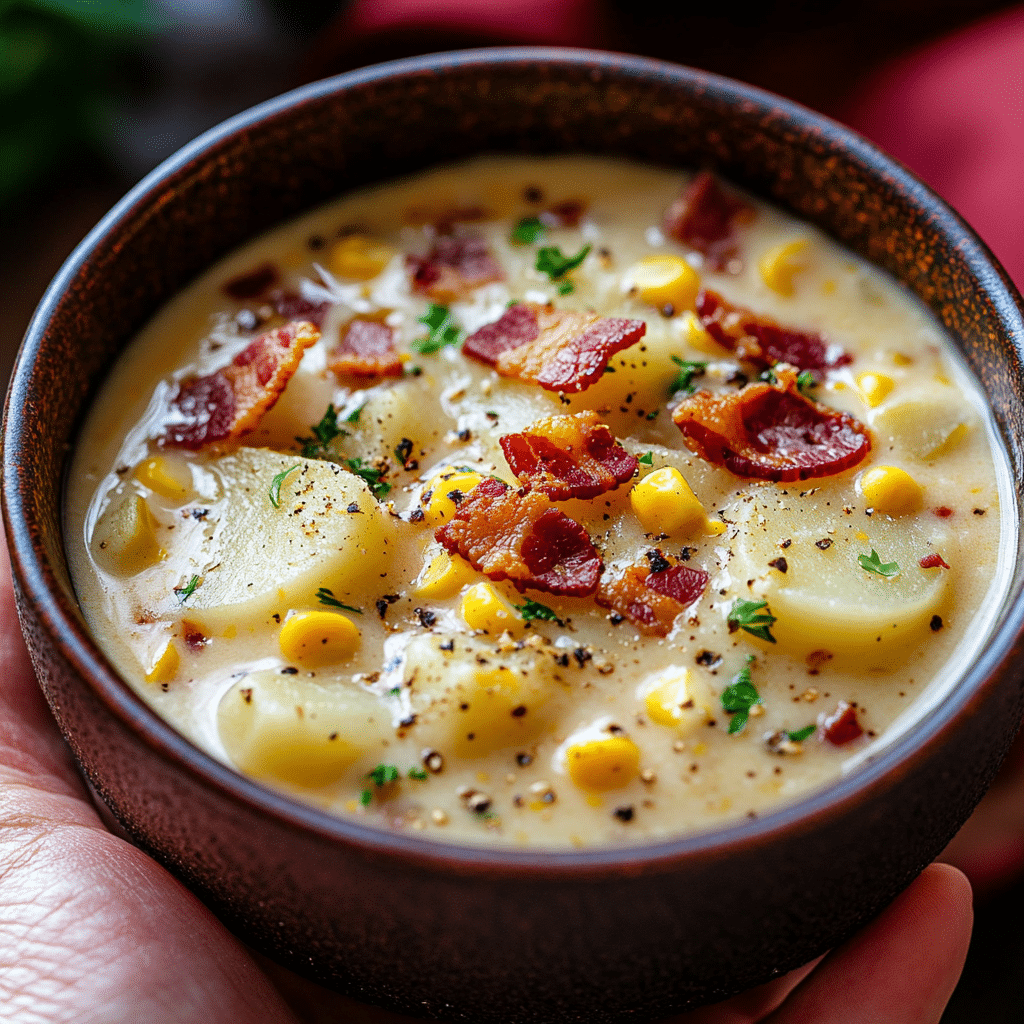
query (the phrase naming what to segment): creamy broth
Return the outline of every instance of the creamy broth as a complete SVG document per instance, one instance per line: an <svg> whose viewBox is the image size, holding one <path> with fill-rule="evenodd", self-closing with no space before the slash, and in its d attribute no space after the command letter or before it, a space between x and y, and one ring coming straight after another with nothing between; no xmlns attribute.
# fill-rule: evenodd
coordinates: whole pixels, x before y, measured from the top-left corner
<svg viewBox="0 0 1024 1024"><path fill-rule="evenodd" d="M81 606L103 650L146 702L198 746L255 778L339 814L444 840L557 847L647 842L753 816L829 783L890 741L943 696L984 642L1007 582L1007 551L1016 529L1004 458L980 392L929 313L896 284L813 229L723 184L732 227L720 245L673 237L665 221L694 175L609 160L486 158L349 196L258 239L205 273L157 314L113 369L85 423L69 477L66 539ZM713 400L730 409L759 387L764 398L823 418L855 454L837 471L789 481L736 475L704 439ZM552 365L550 348L537 371L471 357L489 326L519 317L556 333L641 329L640 339L602 359L584 386L537 384ZM514 473L500 439L525 435L602 445L600 494L541 495L537 478ZM739 346L715 340L707 292L728 305L717 323L728 333L746 314L823 341L822 367L801 371ZM554 593L518 549L506 558L499 524L530 502L562 531ZM258 405L235 435L198 442L190 431L220 400L207 387L190 406L181 396L231 365L237 405L255 387ZM275 402L248 370L253 341L277 330L299 363ZM603 574L596 588L562 558L571 534ZM375 373L351 332L355 320L378 358ZM438 251L461 244L454 285ZM775 448L751 441L750 460L784 460ZM283 326L312 317L322 328Z"/></svg>

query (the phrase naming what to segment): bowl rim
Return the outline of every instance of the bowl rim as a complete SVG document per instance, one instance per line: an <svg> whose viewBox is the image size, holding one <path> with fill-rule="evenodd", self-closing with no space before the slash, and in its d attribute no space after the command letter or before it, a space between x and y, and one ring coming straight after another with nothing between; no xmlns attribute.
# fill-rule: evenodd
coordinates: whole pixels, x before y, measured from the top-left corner
<svg viewBox="0 0 1024 1024"><path fill-rule="evenodd" d="M169 180L194 162L210 158L234 137L302 106L383 81L429 76L441 80L445 73L526 64L553 70L588 68L592 76L636 78L705 94L775 116L831 147L926 211L934 229L955 247L1002 319L1018 358L1024 349L1024 320L1019 292L982 241L950 206L902 165L850 129L795 102L729 78L656 59L585 49L549 47L495 47L430 54L370 66L304 85L233 116L194 139L145 176L98 223L65 261L38 305L17 356L4 412L3 495L4 523L16 581L53 645L114 717L160 757L223 798L274 819L277 825L328 843L412 862L419 867L452 873L535 877L592 877L672 871L681 861L723 856L730 849L768 843L783 832L805 828L810 822L847 814L941 743L953 724L977 702L1024 629L1024 586L1012 585L987 645L942 702L872 758L826 787L748 819L699 832L640 844L590 849L534 849L442 841L393 832L318 809L238 773L188 741L146 704L116 672L63 596L32 525L26 520L18 452L28 437L25 398L31 387L34 363L51 321L72 283L104 240L128 225L134 212L151 204ZM1001 434L1002 443L1023 463L1020 447Z"/></svg>

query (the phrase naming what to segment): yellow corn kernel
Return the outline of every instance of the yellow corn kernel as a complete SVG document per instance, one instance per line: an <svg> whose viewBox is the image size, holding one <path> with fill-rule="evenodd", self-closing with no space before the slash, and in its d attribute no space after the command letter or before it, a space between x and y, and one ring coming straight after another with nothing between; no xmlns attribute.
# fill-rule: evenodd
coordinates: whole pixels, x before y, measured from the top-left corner
<svg viewBox="0 0 1024 1024"><path fill-rule="evenodd" d="M168 639L163 649L144 676L148 683L162 683L171 680L177 672L180 662L180 657L177 649L172 640Z"/></svg>
<svg viewBox="0 0 1024 1024"><path fill-rule="evenodd" d="M626 786L638 776L639 770L640 750L628 737L616 735L571 746L566 750L566 764L569 775L574 784L582 789L601 792Z"/></svg>
<svg viewBox="0 0 1024 1024"><path fill-rule="evenodd" d="M707 354L721 358L730 351L715 340L704 328L696 314L691 310L686 310L683 315L681 321L683 332L683 337L687 344Z"/></svg>
<svg viewBox="0 0 1024 1024"><path fill-rule="evenodd" d="M865 471L860 478L860 487L866 501L874 510L893 516L908 514L916 511L921 507L923 495L922 487L905 471L897 467L887 466L878 466Z"/></svg>
<svg viewBox="0 0 1024 1024"><path fill-rule="evenodd" d="M968 427L965 423L960 423L952 429L948 436L929 451L927 453L927 459L936 458L947 454L959 445L966 435L968 431Z"/></svg>
<svg viewBox="0 0 1024 1024"><path fill-rule="evenodd" d="M336 663L345 659L355 652L360 642L360 631L348 617L333 611L317 610L292 614L285 621L279 633L279 645L282 655L289 661L297 662L308 667L320 667Z"/></svg>
<svg viewBox="0 0 1024 1024"><path fill-rule="evenodd" d="M809 243L804 239L798 239L772 247L763 254L758 263L758 270L765 284L780 295L791 296L794 291L793 277L806 267L806 261L802 257Z"/></svg>
<svg viewBox="0 0 1024 1024"><path fill-rule="evenodd" d="M724 524L709 521L703 507L680 472L672 467L664 467L649 474L636 484L630 492L630 500L634 513L646 532L691 535L698 532L720 533L725 530Z"/></svg>
<svg viewBox="0 0 1024 1024"><path fill-rule="evenodd" d="M677 668L658 675L644 694L644 703L648 718L657 724L669 727L678 727L697 723L706 719L703 708L698 707L691 690L689 669Z"/></svg>
<svg viewBox="0 0 1024 1024"><path fill-rule="evenodd" d="M181 502L185 501L191 493L191 476L184 478L178 467L172 467L164 457L156 456L146 460L137 467L135 474L137 479L145 486L159 495L172 501Z"/></svg>
<svg viewBox="0 0 1024 1024"><path fill-rule="evenodd" d="M470 565L463 559L457 556L452 557L447 552L443 551L434 557L421 573L414 591L419 596L432 599L444 599L452 596L464 586L474 581L477 575Z"/></svg>
<svg viewBox="0 0 1024 1024"><path fill-rule="evenodd" d="M361 235L348 235L333 247L330 258L330 269L338 276L362 281L369 280L379 275L391 260L393 254L390 248L377 240Z"/></svg>
<svg viewBox="0 0 1024 1024"><path fill-rule="evenodd" d="M892 358L895 365L902 366L913 365L913 358L903 353L897 352L893 352Z"/></svg>
<svg viewBox="0 0 1024 1024"><path fill-rule="evenodd" d="M890 377L884 374L868 371L860 374L855 378L861 396L866 405L873 408L878 406L889 394L895 386L895 381Z"/></svg>
<svg viewBox="0 0 1024 1024"><path fill-rule="evenodd" d="M821 290L822 295L829 296L835 293L837 289L837 282L833 279L827 279L822 283Z"/></svg>
<svg viewBox="0 0 1024 1024"><path fill-rule="evenodd" d="M658 254L646 257L633 267L628 276L642 301L661 309L669 305L677 312L692 308L700 285L700 279L695 269L683 258L668 254Z"/></svg>
<svg viewBox="0 0 1024 1024"><path fill-rule="evenodd" d="M156 537L157 522L144 498L137 494L131 494L110 518L109 526L110 532L104 542L105 555L113 561L117 572L127 575L134 575L163 559L167 554L160 546Z"/></svg>
<svg viewBox="0 0 1024 1024"><path fill-rule="evenodd" d="M461 610L464 619L470 628L485 631L494 637L505 631L516 632L525 628L525 624L508 601L498 592L490 582L482 581L470 587L462 597Z"/></svg>
<svg viewBox="0 0 1024 1024"><path fill-rule="evenodd" d="M425 519L428 525L436 527L450 520L456 511L457 503L450 495L455 491L464 496L483 480L483 475L473 472L447 469L436 475L427 486L421 498L421 503L424 507Z"/></svg>

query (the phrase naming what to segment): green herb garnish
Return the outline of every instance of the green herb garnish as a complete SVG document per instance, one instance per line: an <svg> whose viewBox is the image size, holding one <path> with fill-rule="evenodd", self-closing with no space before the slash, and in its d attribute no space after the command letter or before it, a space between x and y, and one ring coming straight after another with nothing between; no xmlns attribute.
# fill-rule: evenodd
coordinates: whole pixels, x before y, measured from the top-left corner
<svg viewBox="0 0 1024 1024"><path fill-rule="evenodd" d="M374 496L379 499L384 497L392 490L392 485L383 480L384 470L377 469L365 464L361 458L344 459L345 465L351 472L360 477L367 483Z"/></svg>
<svg viewBox="0 0 1024 1024"><path fill-rule="evenodd" d="M796 380L797 387L799 391L805 393L818 386L818 382L810 371L804 370L799 373Z"/></svg>
<svg viewBox="0 0 1024 1024"><path fill-rule="evenodd" d="M359 614L363 614L362 610L345 604L337 600L330 589L319 587L316 593L316 597L321 604Z"/></svg>
<svg viewBox="0 0 1024 1024"><path fill-rule="evenodd" d="M858 556L858 562L864 570L889 578L899 575L900 569L896 562L882 563L876 551L872 548L870 556L862 554Z"/></svg>
<svg viewBox="0 0 1024 1024"><path fill-rule="evenodd" d="M802 742L811 736L816 731L816 725L812 724L796 731L787 732L788 738L794 742Z"/></svg>
<svg viewBox="0 0 1024 1024"><path fill-rule="evenodd" d="M520 614L525 621L553 621L560 625L563 624L553 609L541 603L531 600L527 600L521 605L515 605L513 606Z"/></svg>
<svg viewBox="0 0 1024 1024"><path fill-rule="evenodd" d="M575 290L575 283L570 279L564 279L558 284L557 291L559 295L565 295L572 294Z"/></svg>
<svg viewBox="0 0 1024 1024"><path fill-rule="evenodd" d="M277 474L273 477L269 491L270 502L274 508L280 508L280 493L281 487L286 477L292 472L299 468L299 464L295 464Z"/></svg>
<svg viewBox="0 0 1024 1024"><path fill-rule="evenodd" d="M558 246L544 247L538 250L535 267L539 272L547 274L552 282L560 280L582 264L591 249L591 245L587 244L574 256L565 256ZM567 294L560 289L560 294Z"/></svg>
<svg viewBox="0 0 1024 1024"><path fill-rule="evenodd" d="M748 655L747 663L721 695L721 703L724 710L733 716L728 729L729 735L742 731L748 720L750 709L756 704L761 703L761 699L751 680L750 665L755 659L753 655Z"/></svg>
<svg viewBox="0 0 1024 1024"><path fill-rule="evenodd" d="M734 603L727 617L727 621L730 631L741 629L758 638L771 643L777 642L770 632L770 627L775 623L776 619L767 609L767 601L753 601L741 600Z"/></svg>
<svg viewBox="0 0 1024 1024"><path fill-rule="evenodd" d="M409 778L418 781L424 781L428 778L428 774L426 770L422 768L413 766L415 767L410 768L407 774Z"/></svg>
<svg viewBox="0 0 1024 1024"><path fill-rule="evenodd" d="M458 344L462 333L452 320L448 307L431 303L426 312L418 321L428 327L429 331L426 337L412 341L411 346L415 352L426 355L434 354L445 346Z"/></svg>
<svg viewBox="0 0 1024 1024"><path fill-rule="evenodd" d="M360 804L364 807L369 806L372 801L373 796L372 791L368 789L363 789L360 794Z"/></svg>
<svg viewBox="0 0 1024 1024"><path fill-rule="evenodd" d="M653 451L649 451L641 456L637 460L640 465L651 466L653 465Z"/></svg>
<svg viewBox="0 0 1024 1024"><path fill-rule="evenodd" d="M659 409L655 409L650 412L645 417L647 421L653 421L658 417L659 413Z"/></svg>
<svg viewBox="0 0 1024 1024"><path fill-rule="evenodd" d="M706 361L693 361L685 360L672 354L671 358L680 368L679 373L668 389L669 395L674 394L678 391L682 391L687 394L692 394L696 389L693 380L704 375L708 364Z"/></svg>
<svg viewBox="0 0 1024 1024"><path fill-rule="evenodd" d="M359 406L350 413L346 418L346 422L354 424L359 422L360 415L364 407L365 406Z"/></svg>
<svg viewBox="0 0 1024 1024"><path fill-rule="evenodd" d="M201 577L194 574L185 586L173 588L173 592L177 595L179 604L180 605L184 604L187 599L190 598L201 583Z"/></svg>
<svg viewBox="0 0 1024 1024"><path fill-rule="evenodd" d="M538 240L545 231L545 225L536 217L523 217L511 231L510 238L513 243L524 244L532 244Z"/></svg>
<svg viewBox="0 0 1024 1024"><path fill-rule="evenodd" d="M378 788L394 782L400 778L400 773L398 768L392 765L379 764L365 776L373 782Z"/></svg>
<svg viewBox="0 0 1024 1024"><path fill-rule="evenodd" d="M309 459L321 458L326 452L329 444L333 439L339 436L347 436L347 432L337 426L337 413L333 404L329 404L324 415L318 423L311 426L313 437L297 437L296 440L303 446L301 452L303 457Z"/></svg>

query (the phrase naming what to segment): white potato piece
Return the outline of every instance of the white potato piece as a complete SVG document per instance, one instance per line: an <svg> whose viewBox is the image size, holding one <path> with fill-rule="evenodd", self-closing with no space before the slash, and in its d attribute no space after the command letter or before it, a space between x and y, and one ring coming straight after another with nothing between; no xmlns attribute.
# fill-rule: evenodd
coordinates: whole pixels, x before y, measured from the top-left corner
<svg viewBox="0 0 1024 1024"><path fill-rule="evenodd" d="M886 406L874 416L871 425L877 432L919 459L928 460L939 457L953 450L963 439L976 422L976 417L965 408L961 399L941 393L948 389L923 391L898 403Z"/></svg>
<svg viewBox="0 0 1024 1024"><path fill-rule="evenodd" d="M940 568L922 569L918 563L923 556L942 551L942 530L926 531L919 520L894 520L882 515L866 516L862 508L845 513L835 494L782 495L782 491L767 486L747 495L725 513L738 530L731 570L734 580L753 581L739 599L768 600L768 609L777 620L771 629L780 649L802 658L818 650L874 670L891 668L912 652L915 642L927 632L933 615L942 613L950 570ZM883 564L897 563L898 574L888 577L863 569L858 556L869 556L874 549ZM779 569L778 558L784 558L785 572Z"/></svg>
<svg viewBox="0 0 1024 1024"><path fill-rule="evenodd" d="M98 523L93 539L93 550L98 563L114 575L124 577L133 576L156 564L166 555L157 538L158 524L146 500L138 493L130 492L121 501L110 506Z"/></svg>
<svg viewBox="0 0 1024 1024"><path fill-rule="evenodd" d="M372 750L379 749L389 730L389 717L378 698L355 685L335 682L324 685L302 676L285 674L278 668L247 673L222 698L216 715L220 736L229 757L240 770L258 779L306 788L320 788L338 781L356 761Z"/></svg>
<svg viewBox="0 0 1024 1024"><path fill-rule="evenodd" d="M221 496L208 507L200 548L191 555L201 580L187 601L187 616L212 636L230 628L252 632L268 628L272 615L283 616L290 609L317 607L316 591L323 586L344 603L362 608L369 594L380 591L394 545L394 524L360 478L331 462L308 460L261 449L242 448L207 464L218 483ZM279 488L278 507L271 500L275 477L291 468Z"/></svg>

